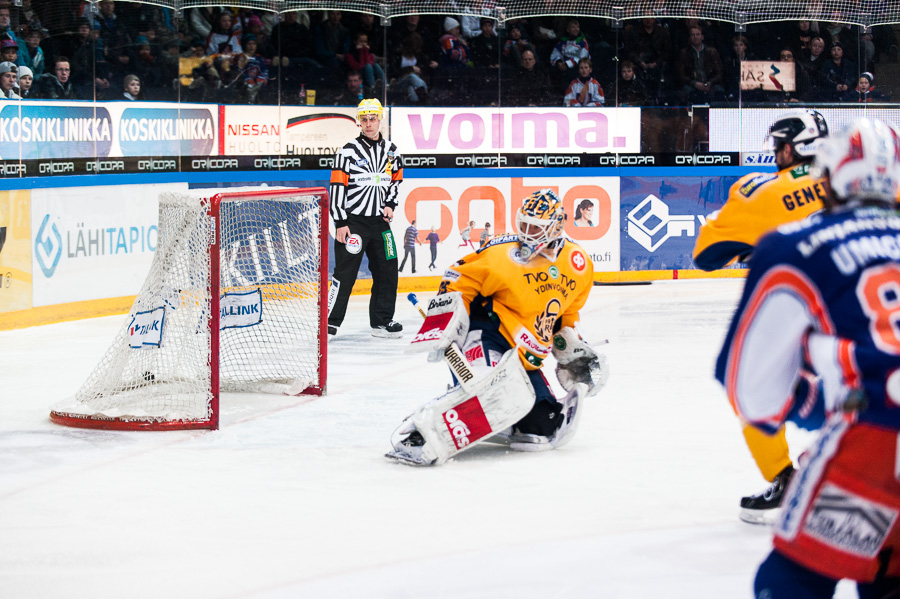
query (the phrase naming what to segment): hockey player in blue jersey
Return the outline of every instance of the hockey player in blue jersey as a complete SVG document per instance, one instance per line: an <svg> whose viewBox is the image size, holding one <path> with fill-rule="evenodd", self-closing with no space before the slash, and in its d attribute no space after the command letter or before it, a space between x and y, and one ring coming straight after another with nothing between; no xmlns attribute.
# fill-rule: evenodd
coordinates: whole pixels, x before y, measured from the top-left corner
<svg viewBox="0 0 900 599"><path fill-rule="evenodd" d="M757 599L831 598L840 579L856 580L861 598L896 597L900 590L900 331L900 219L893 204L900 188L900 136L883 123L862 119L824 143L813 166L826 185L825 211L802 221L781 226L758 244L742 297L715 369L741 419L765 431L774 432L785 420L807 419L818 402L829 415L809 453L808 463L791 480L774 533L774 549L759 568L754 585ZM820 376L822 386L812 385L807 366Z"/></svg>

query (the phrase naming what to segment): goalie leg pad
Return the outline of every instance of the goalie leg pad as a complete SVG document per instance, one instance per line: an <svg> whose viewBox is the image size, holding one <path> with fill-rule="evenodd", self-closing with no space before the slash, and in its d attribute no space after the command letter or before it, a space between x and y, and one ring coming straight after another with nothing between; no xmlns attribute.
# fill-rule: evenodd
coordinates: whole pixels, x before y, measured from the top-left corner
<svg viewBox="0 0 900 599"><path fill-rule="evenodd" d="M487 440L491 436L513 425L531 410L535 401L535 392L515 350L510 350L504 354L497 366L486 374L468 382L465 388L457 386L444 395L424 405L410 417L412 425L426 441L421 448L421 461L429 463L443 463L457 454ZM394 453L403 452L405 448L394 442Z"/></svg>

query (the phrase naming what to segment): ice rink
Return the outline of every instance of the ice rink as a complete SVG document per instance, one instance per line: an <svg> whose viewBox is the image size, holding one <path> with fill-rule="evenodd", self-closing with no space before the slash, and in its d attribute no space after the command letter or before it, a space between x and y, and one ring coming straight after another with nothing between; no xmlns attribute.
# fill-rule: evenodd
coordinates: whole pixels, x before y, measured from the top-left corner
<svg viewBox="0 0 900 599"><path fill-rule="evenodd" d="M0 333L3 391L0 401L0 598L107 599L485 598L749 598L756 567L770 549L770 529L739 522L738 499L765 486L746 448L737 421L712 373L715 358L744 281L740 280L688 280L629 286L596 286L582 316L582 328L590 342L604 340L612 371L607 388L586 404L576 439L557 451L524 455L500 446L479 446L441 467L411 468L384 460L391 432L417 405L443 392L449 377L446 367L402 351L422 319L401 293L396 314L407 330L404 340L375 339L368 334L367 297L353 296L345 325L329 345L328 395L317 399L262 396L224 396L221 430L210 432L104 432L61 427L48 421L49 406L74 392L95 365L125 317L108 317ZM809 440L791 430L792 451ZM855 597L850 587L841 585L837 597Z"/></svg>

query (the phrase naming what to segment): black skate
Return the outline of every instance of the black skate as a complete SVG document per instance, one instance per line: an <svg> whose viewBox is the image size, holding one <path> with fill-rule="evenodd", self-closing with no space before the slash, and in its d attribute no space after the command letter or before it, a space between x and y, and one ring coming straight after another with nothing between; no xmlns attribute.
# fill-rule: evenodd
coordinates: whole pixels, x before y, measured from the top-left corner
<svg viewBox="0 0 900 599"><path fill-rule="evenodd" d="M401 338L403 327L399 322L392 320L388 324L375 327L374 325L372 328L372 336L386 338Z"/></svg>
<svg viewBox="0 0 900 599"><path fill-rule="evenodd" d="M742 498L740 502L741 511L739 516L742 521L753 524L772 524L777 516L786 490L790 480L795 471L793 466L789 465L776 476L768 488L759 494Z"/></svg>

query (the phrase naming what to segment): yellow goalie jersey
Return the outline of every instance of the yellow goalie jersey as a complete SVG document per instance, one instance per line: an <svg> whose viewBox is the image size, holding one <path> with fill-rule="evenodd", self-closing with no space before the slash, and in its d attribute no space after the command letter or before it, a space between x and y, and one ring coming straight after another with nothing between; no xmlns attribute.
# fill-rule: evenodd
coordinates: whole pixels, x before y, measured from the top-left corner
<svg viewBox="0 0 900 599"><path fill-rule="evenodd" d="M521 260L516 235L506 235L495 239L485 247L459 261L447 270L441 282L440 293L460 291L470 314L481 308L499 318L499 330L512 347L516 348L525 368L529 370L538 370L550 351L555 325L572 326L579 320L579 311L585 303L593 284L593 266L586 252L578 244L566 239L555 263L539 254L528 261Z"/></svg>
<svg viewBox="0 0 900 599"><path fill-rule="evenodd" d="M809 163L784 169L776 173L755 173L747 175L737 181L730 189L726 204L717 212L712 214L701 228L693 252L694 262L698 268L708 271L719 269L739 259L746 260L762 236L773 229L785 223L800 220L821 209L825 191L821 180L812 178L809 173Z"/></svg>

